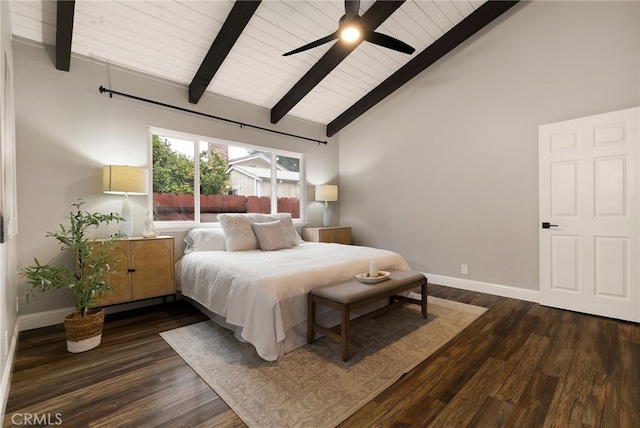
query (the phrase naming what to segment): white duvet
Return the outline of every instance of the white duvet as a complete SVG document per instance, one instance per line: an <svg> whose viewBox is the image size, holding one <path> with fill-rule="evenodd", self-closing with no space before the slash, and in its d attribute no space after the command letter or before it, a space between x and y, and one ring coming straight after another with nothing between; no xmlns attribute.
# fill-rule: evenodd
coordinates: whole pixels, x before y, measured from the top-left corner
<svg viewBox="0 0 640 428"><path fill-rule="evenodd" d="M183 295L193 299L211 311L223 317L227 323L240 327L242 338L253 345L263 359L273 361L281 354L286 330L307 321L307 293L315 287L354 278L356 274L368 271L370 260L378 260L380 270L397 269L408 270L409 266L402 256L394 252L367 247L336 244L305 242L291 248L274 251L262 251L258 250L234 252L220 251L193 252L181 258L179 275Z"/></svg>

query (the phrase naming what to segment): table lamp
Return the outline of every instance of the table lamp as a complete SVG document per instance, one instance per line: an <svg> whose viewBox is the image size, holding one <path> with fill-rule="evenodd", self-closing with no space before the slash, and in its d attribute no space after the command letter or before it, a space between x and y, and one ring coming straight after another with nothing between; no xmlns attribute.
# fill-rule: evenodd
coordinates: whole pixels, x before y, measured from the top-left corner
<svg viewBox="0 0 640 428"><path fill-rule="evenodd" d="M133 221L131 215L128 195L147 195L148 173L146 168L134 167L122 165L106 165L103 169L103 192L109 194L120 194L124 195L121 215L125 220L120 222L120 231L123 236L131 237L133 233Z"/></svg>
<svg viewBox="0 0 640 428"><path fill-rule="evenodd" d="M315 187L315 201L324 201L323 224L324 227L328 227L330 223L330 214L328 204L329 201L333 202L338 201L338 185L320 185Z"/></svg>

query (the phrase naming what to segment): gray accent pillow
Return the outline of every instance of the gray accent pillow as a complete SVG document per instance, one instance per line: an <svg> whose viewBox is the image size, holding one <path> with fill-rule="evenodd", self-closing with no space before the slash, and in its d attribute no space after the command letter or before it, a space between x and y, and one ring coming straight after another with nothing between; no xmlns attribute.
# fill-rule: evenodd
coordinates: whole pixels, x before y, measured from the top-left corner
<svg viewBox="0 0 640 428"><path fill-rule="evenodd" d="M291 245L292 246L297 246L301 239L294 226L292 218L290 213L279 213L275 214L266 215L265 221L275 221L280 220L283 227Z"/></svg>
<svg viewBox="0 0 640 428"><path fill-rule="evenodd" d="M280 220L276 221L261 223L254 223L252 226L259 242L260 248L264 251L273 251L287 248L291 248L291 244Z"/></svg>

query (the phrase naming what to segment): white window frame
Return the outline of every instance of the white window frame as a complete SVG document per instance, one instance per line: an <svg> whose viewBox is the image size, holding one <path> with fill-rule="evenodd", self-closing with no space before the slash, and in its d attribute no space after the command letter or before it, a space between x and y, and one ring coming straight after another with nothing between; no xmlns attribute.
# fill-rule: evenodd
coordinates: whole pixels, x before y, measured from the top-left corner
<svg viewBox="0 0 640 428"><path fill-rule="evenodd" d="M306 224L306 189L305 156L301 153L285 151L263 146L257 146L211 137L154 127L148 127L148 134L148 174L149 190L147 204L150 213L153 213L153 158L152 135L159 135L163 137L174 138L194 142L194 193L198 193L194 197L194 220L184 221L154 221L155 229L163 231L179 231L188 230L194 227L205 227L220 228L220 222L200 222L200 201L199 194L200 188L199 165L200 141L218 142L232 146L253 150L268 151L271 156L271 194L276 196L271 198L271 213L277 213L277 185L276 159L278 155L288 157L299 158L300 214L300 219L293 219L294 224Z"/></svg>

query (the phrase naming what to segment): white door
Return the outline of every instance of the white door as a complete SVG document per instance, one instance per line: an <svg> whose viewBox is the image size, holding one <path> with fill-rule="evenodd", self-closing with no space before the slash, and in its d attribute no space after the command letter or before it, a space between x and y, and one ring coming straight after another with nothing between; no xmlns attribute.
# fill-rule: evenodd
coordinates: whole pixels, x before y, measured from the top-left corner
<svg viewBox="0 0 640 428"><path fill-rule="evenodd" d="M638 128L640 107L539 126L540 260L540 303L544 305L614 318L640 322L640 269L639 148Z"/></svg>

